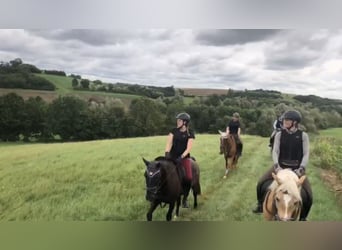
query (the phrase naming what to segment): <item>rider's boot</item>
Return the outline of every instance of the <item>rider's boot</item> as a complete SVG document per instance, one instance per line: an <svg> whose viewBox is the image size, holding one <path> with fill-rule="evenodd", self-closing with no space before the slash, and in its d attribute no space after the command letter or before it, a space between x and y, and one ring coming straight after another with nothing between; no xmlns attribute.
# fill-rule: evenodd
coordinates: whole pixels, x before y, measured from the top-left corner
<svg viewBox="0 0 342 250"><path fill-rule="evenodd" d="M263 208L261 203L258 202L256 207L251 211L254 213L262 213L263 212Z"/></svg>

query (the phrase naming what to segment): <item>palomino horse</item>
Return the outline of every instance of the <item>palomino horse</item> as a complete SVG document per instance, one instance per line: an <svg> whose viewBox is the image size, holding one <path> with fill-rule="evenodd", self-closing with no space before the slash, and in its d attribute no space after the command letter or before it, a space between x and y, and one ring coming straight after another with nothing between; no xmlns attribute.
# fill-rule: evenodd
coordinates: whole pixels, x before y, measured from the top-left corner
<svg viewBox="0 0 342 250"><path fill-rule="evenodd" d="M197 197L201 192L199 180L199 168L197 163L192 159L192 166L193 176L191 185L186 191L182 185L182 179L184 175L181 169L171 160L165 159L165 157L158 157L153 161L148 161L143 158L143 160L147 168L145 172L146 186L146 199L151 202L150 208L147 214L147 220L152 221L152 215L157 206L164 202L170 205L165 219L169 222L172 218L172 213L176 204L176 216L179 216L179 210L181 197L182 193L184 195L183 199L186 199L191 187L194 198L194 208L197 208Z"/></svg>
<svg viewBox="0 0 342 250"><path fill-rule="evenodd" d="M220 140L222 140L223 152L224 157L225 161L225 168L226 168L224 177L222 178L226 178L228 174L229 170L235 169L238 161L237 149L236 142L234 136L230 134L228 135L225 133L219 130L219 132L221 136Z"/></svg>
<svg viewBox="0 0 342 250"><path fill-rule="evenodd" d="M290 169L282 169L276 175L272 173L274 180L270 186L263 203L263 215L266 220L293 221L297 220L300 214L302 206L302 200L300 192L301 186L306 178L304 175L300 178Z"/></svg>

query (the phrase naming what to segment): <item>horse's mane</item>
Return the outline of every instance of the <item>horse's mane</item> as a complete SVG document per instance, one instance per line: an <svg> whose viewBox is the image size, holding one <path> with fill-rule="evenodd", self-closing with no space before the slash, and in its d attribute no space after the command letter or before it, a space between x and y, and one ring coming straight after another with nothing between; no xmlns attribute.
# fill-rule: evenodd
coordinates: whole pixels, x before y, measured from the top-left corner
<svg viewBox="0 0 342 250"><path fill-rule="evenodd" d="M291 170L287 169L283 169L278 172L277 177L280 181L280 185L275 179L272 183L269 188L270 190L275 192L282 191L286 191L290 193L295 196L298 200L301 200L300 189L297 184L297 182L299 179L297 175Z"/></svg>
<svg viewBox="0 0 342 250"><path fill-rule="evenodd" d="M167 157L162 156L159 156L155 158L154 161L168 160L165 158Z"/></svg>
<svg viewBox="0 0 342 250"><path fill-rule="evenodd" d="M167 158L164 156L159 156L155 158L154 161L165 161L169 163L173 163L173 165L177 165L177 162L173 159Z"/></svg>

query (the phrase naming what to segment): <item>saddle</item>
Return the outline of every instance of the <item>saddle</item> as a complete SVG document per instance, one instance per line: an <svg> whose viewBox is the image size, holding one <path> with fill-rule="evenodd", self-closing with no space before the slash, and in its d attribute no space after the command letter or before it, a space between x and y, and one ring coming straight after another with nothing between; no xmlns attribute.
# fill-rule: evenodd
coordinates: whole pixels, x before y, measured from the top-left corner
<svg viewBox="0 0 342 250"><path fill-rule="evenodd" d="M288 168L294 170L299 168L300 166L300 162L297 160L283 160L279 162L279 165L283 168Z"/></svg>

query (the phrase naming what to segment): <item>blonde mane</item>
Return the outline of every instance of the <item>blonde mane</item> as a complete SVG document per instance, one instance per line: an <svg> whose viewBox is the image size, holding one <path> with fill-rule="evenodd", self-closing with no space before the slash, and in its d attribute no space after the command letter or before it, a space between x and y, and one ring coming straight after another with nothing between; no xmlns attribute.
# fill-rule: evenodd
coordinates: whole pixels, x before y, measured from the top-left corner
<svg viewBox="0 0 342 250"><path fill-rule="evenodd" d="M301 200L300 190L301 186L298 187L298 183L299 179L298 177L292 170L288 169L283 169L278 172L277 177L272 183L269 188L270 190L275 192L282 191L286 191L292 195L299 200Z"/></svg>
<svg viewBox="0 0 342 250"><path fill-rule="evenodd" d="M300 178L290 169L283 169L276 174L278 175L272 174L274 180L270 186L265 198L263 205L263 212L265 220L284 220L282 221L296 220L300 213L302 201L300 192L301 186L305 179L305 175Z"/></svg>

